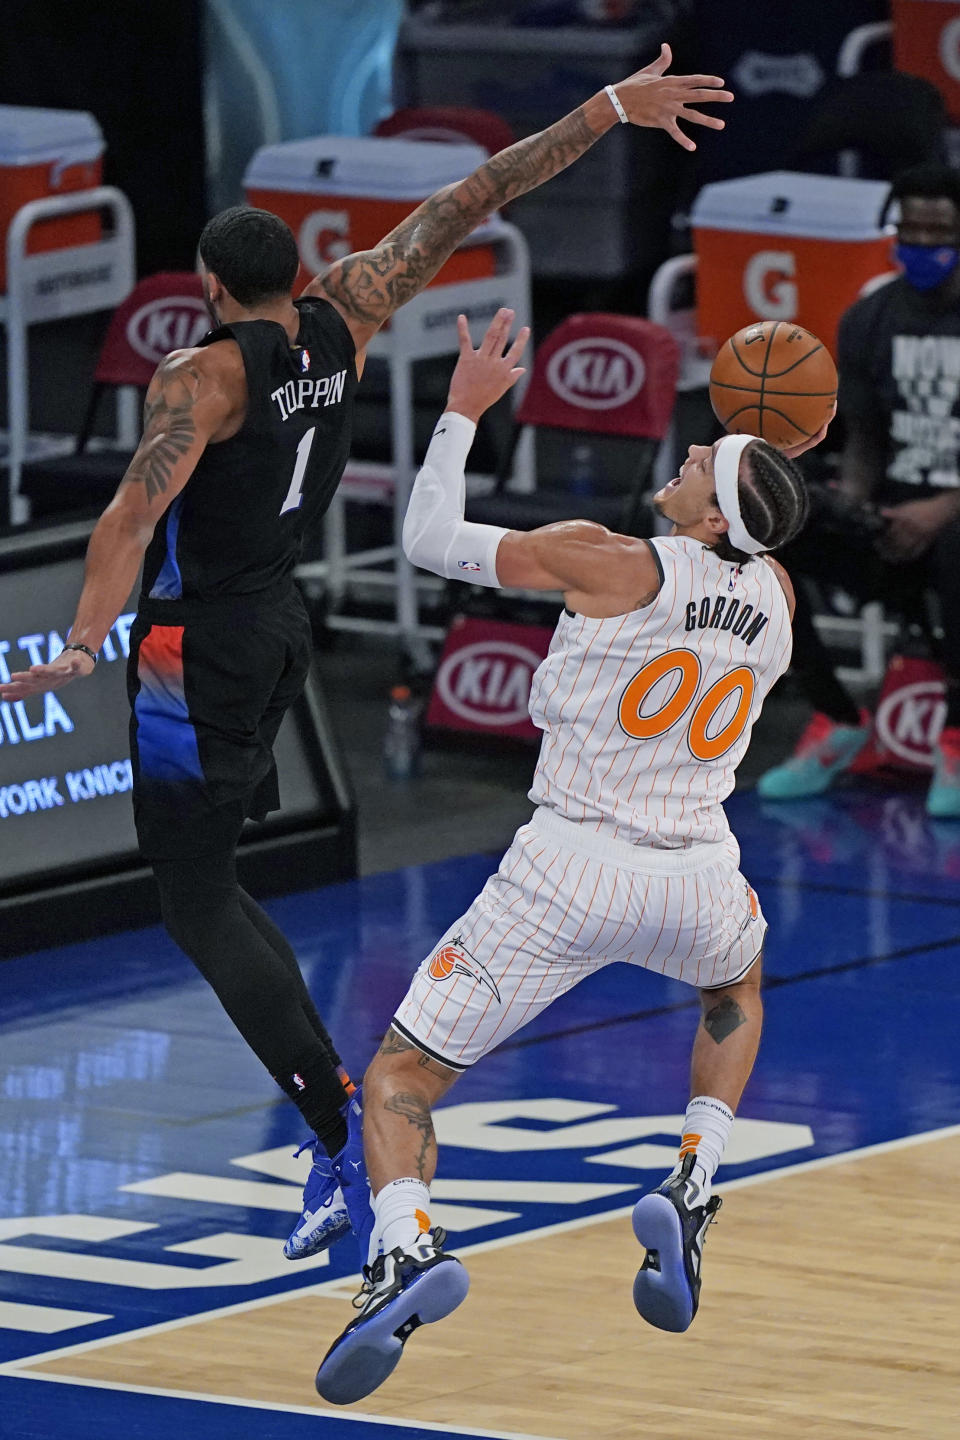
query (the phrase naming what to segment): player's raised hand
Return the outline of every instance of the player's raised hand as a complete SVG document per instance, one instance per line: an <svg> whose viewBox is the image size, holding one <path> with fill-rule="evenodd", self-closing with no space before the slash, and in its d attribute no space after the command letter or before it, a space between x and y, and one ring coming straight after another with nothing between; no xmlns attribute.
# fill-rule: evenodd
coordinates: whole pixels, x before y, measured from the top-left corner
<svg viewBox="0 0 960 1440"><path fill-rule="evenodd" d="M701 74L683 76L665 74L673 59L669 45L663 44L658 58L642 69L613 87L617 97L631 123L640 126L664 129L675 141L688 151L694 151L697 145L679 126L678 121L683 120L717 130L724 129L724 120L691 107L709 103L730 103L735 97L725 88L723 78Z"/></svg>
<svg viewBox="0 0 960 1440"><path fill-rule="evenodd" d="M789 458L794 459L821 443L826 437L829 427L837 412L837 405L835 401L826 421L816 434L803 441L790 446L777 447Z"/></svg>
<svg viewBox="0 0 960 1440"><path fill-rule="evenodd" d="M478 348L474 351L466 315L458 315L459 357L451 380L446 407L475 421L510 389L525 372L518 364L530 335L529 327L522 327L513 342L509 344L510 331L514 318L514 310L501 308L489 325Z"/></svg>
<svg viewBox="0 0 960 1440"><path fill-rule="evenodd" d="M27 670L11 674L9 682L0 683L0 701L19 701L34 695L57 689L74 679L91 673L95 664L83 651L63 651L49 664L35 665Z"/></svg>

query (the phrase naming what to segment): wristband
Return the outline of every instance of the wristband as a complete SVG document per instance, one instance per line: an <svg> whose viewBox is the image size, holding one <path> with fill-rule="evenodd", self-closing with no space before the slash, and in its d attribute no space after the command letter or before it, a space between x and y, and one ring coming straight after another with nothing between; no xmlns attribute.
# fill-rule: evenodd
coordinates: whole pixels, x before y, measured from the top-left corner
<svg viewBox="0 0 960 1440"><path fill-rule="evenodd" d="M605 93L607 94L619 118L621 124L629 124L629 118L612 84L608 84L604 88Z"/></svg>
<svg viewBox="0 0 960 1440"><path fill-rule="evenodd" d="M95 667L98 660L98 653L82 643L76 642L68 642L63 647L64 651L71 650L78 651L87 655L93 662Z"/></svg>

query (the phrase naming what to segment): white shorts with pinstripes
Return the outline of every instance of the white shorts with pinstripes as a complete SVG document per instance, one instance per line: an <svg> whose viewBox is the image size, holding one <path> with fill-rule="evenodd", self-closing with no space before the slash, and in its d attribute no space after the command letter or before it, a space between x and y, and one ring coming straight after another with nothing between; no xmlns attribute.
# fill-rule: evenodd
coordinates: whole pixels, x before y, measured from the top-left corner
<svg viewBox="0 0 960 1440"><path fill-rule="evenodd" d="M392 1024L402 1035L451 1068L464 1069L489 1052L584 977L617 960L637 965L705 989L719 987L742 978L761 952L766 925L754 892L739 872L739 846L732 835L722 842L671 850L636 846L598 833L541 807L516 835L499 868L464 915L454 923L419 968Z"/></svg>

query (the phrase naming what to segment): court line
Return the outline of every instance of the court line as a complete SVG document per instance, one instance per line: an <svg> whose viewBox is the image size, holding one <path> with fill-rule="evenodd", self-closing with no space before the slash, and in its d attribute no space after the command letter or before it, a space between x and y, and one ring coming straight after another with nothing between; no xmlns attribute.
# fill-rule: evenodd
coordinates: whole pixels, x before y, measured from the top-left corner
<svg viewBox="0 0 960 1440"><path fill-rule="evenodd" d="M786 976L763 974L762 991L767 992L806 981L829 977L867 968L873 965L914 957L928 952L960 946L960 934L937 940L929 940L920 944L836 964L813 968ZM508 1040L499 1045L493 1053L517 1050L631 1023L689 1010L697 1010L700 1006L699 998L692 998L625 1014L620 1014L541 1034Z"/></svg>
<svg viewBox="0 0 960 1440"><path fill-rule="evenodd" d="M324 1409L317 1407L234 1398L210 1393L162 1389L141 1385L40 1373L20 1372L16 1375L7 1375L0 1369L0 1378L29 1379L115 1392L120 1392L227 1406L278 1413L310 1416L318 1420L331 1420L430 1432L441 1437L454 1436L471 1437L475 1440L560 1440L560 1437L477 1429L412 1420L387 1417L380 1414Z"/></svg>
<svg viewBox="0 0 960 1440"><path fill-rule="evenodd" d="M307 1296L345 1296L356 1289L356 1279L342 1276L314 1285L285 1290L278 1294L257 1298L92 1340L84 1341L0 1364L0 1376L26 1376L24 1368L168 1332L185 1326L247 1312ZM715 1187L719 1194L846 1163L960 1135L960 1123L901 1137L761 1171L731 1180ZM462 1258L572 1231L632 1215L633 1203L580 1217L526 1230L456 1248ZM38 1374L29 1378L49 1378Z"/></svg>

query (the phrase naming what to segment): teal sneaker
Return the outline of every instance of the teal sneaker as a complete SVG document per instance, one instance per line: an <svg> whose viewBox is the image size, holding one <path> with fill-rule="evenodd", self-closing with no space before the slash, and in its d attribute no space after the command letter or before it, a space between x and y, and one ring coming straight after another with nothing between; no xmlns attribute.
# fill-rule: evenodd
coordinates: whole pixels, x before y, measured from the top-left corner
<svg viewBox="0 0 960 1440"><path fill-rule="evenodd" d="M935 765L933 778L926 799L926 812L930 817L960 820L960 727L950 727L943 730L934 748Z"/></svg>
<svg viewBox="0 0 960 1440"><path fill-rule="evenodd" d="M828 790L837 776L849 768L869 741L872 731L872 722L868 712L861 710L861 724L857 727L838 725L821 712L815 712L802 735L792 756L760 777L755 788L760 798L776 800L793 800L822 794Z"/></svg>

